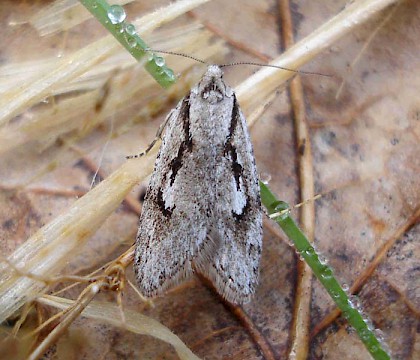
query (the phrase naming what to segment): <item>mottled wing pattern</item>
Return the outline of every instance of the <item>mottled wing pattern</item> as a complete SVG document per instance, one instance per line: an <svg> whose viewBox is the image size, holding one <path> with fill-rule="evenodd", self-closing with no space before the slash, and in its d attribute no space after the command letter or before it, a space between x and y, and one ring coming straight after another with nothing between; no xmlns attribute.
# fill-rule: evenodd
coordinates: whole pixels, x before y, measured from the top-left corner
<svg viewBox="0 0 420 360"><path fill-rule="evenodd" d="M222 80L223 71L218 66L210 66L200 82L179 104L169 116L161 147L145 199L136 242L135 269L140 290L147 296L157 295L176 284L196 270L202 273L212 281L219 293L231 302L242 303L248 301L255 290L258 281L262 236L262 216L257 175L252 146L245 121L233 91Z"/></svg>
<svg viewBox="0 0 420 360"><path fill-rule="evenodd" d="M189 96L186 96L170 114L164 133L162 143L144 202L136 241L135 264L135 270L138 284L142 293L146 296L153 296L161 293L190 275L192 271L191 264L191 259L197 251L197 247L205 239L206 233L205 222L201 214L201 209L193 204L177 182L178 176L183 164L191 153L192 141L190 131L189 117L190 105Z"/></svg>
<svg viewBox="0 0 420 360"><path fill-rule="evenodd" d="M223 155L216 171L220 179L214 183L226 185L218 189L215 201L215 211L209 227L209 236L216 237L215 242L220 244L211 262L207 263L204 269L204 274L210 278L219 292L228 300L235 303L244 303L249 301L258 283L259 273L259 265L262 247L262 215L257 172L251 143L245 119L234 96L232 109L230 129L223 150Z"/></svg>

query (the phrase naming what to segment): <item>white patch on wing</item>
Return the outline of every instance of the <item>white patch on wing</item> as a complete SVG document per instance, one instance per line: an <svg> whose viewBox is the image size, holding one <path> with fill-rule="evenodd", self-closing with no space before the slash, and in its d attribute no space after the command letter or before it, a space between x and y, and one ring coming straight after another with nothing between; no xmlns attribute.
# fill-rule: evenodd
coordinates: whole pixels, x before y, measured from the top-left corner
<svg viewBox="0 0 420 360"><path fill-rule="evenodd" d="M240 188L238 191L236 181L234 177L231 178L232 196L232 209L234 213L239 215L242 214L242 213L247 201L246 196L243 190L243 185L242 178L239 178Z"/></svg>
<svg viewBox="0 0 420 360"><path fill-rule="evenodd" d="M169 186L169 182L168 184L163 190L163 192L162 196L165 206L166 210L167 209L173 208L174 202L174 196L175 192L173 187L171 186Z"/></svg>

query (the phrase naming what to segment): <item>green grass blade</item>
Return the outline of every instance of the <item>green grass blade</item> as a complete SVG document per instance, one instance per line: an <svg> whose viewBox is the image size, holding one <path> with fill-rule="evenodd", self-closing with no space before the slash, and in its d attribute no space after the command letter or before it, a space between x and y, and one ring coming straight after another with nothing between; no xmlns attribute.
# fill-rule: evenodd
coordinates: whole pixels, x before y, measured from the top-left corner
<svg viewBox="0 0 420 360"><path fill-rule="evenodd" d="M173 71L166 66L163 58L149 51L146 44L136 33L134 25L126 22L124 9L118 5L110 5L104 0L80 0L81 4L85 6L106 29L124 46L135 59L139 61L146 55L148 56L145 66L146 69L151 75L162 87L166 88L176 82L176 77Z"/></svg>
<svg viewBox="0 0 420 360"><path fill-rule="evenodd" d="M359 311L352 303L348 296L334 276L332 269L320 261L319 257L314 248L292 218L290 216L289 205L283 201L279 201L265 184L260 181L261 197L262 202L271 218L278 224L293 243L300 255L310 267L317 278L327 291L351 326L355 329L360 338L373 358L377 360L384 360L391 358L384 349L382 344L377 338Z"/></svg>

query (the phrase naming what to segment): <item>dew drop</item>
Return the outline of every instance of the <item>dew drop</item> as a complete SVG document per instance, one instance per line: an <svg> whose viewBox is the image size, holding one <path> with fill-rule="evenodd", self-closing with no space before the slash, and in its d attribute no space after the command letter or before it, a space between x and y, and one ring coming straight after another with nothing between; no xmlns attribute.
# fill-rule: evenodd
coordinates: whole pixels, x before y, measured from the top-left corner
<svg viewBox="0 0 420 360"><path fill-rule="evenodd" d="M267 173L266 174L265 172L260 174L260 179L263 184L268 185L271 180L271 175Z"/></svg>
<svg viewBox="0 0 420 360"><path fill-rule="evenodd" d="M323 278L332 278L333 276L333 274L332 269L326 266L325 267L323 270L321 275L325 277Z"/></svg>
<svg viewBox="0 0 420 360"><path fill-rule="evenodd" d="M332 279L332 276L331 275L326 273L322 273L320 276L323 280L327 281Z"/></svg>
<svg viewBox="0 0 420 360"><path fill-rule="evenodd" d="M137 43L137 42L136 38L132 37L128 37L127 39L128 45L132 48L136 47Z"/></svg>
<svg viewBox="0 0 420 360"><path fill-rule="evenodd" d="M345 309L342 313L342 314L344 317L344 318L348 320L349 319L351 315L350 311L346 310Z"/></svg>
<svg viewBox="0 0 420 360"><path fill-rule="evenodd" d="M126 18L126 14L123 8L119 5L111 5L109 9L107 15L112 24L118 24L122 23L125 19Z"/></svg>
<svg viewBox="0 0 420 360"><path fill-rule="evenodd" d="M310 257L314 255L315 253L315 249L311 246L308 247L308 248L304 250L305 254Z"/></svg>
<svg viewBox="0 0 420 360"><path fill-rule="evenodd" d="M381 329L375 328L373 331L375 335L379 341L383 342L385 337L384 338L384 334Z"/></svg>
<svg viewBox="0 0 420 360"><path fill-rule="evenodd" d="M368 317L364 317L363 319L367 326L370 331L373 332L375 328L370 318ZM360 309L359 312L362 312ZM362 315L364 315L363 313Z"/></svg>
<svg viewBox="0 0 420 360"><path fill-rule="evenodd" d="M157 66L162 67L165 65L165 61L163 57L156 56L155 58L155 62Z"/></svg>
<svg viewBox="0 0 420 360"><path fill-rule="evenodd" d="M359 298L356 296L354 294L351 298L353 306L355 309L359 309L361 308L361 304Z"/></svg>
<svg viewBox="0 0 420 360"><path fill-rule="evenodd" d="M130 23L129 23L125 25L125 32L129 35L134 36L136 33L136 29L134 25Z"/></svg>
<svg viewBox="0 0 420 360"><path fill-rule="evenodd" d="M284 219L285 218L290 214L290 209L289 204L283 201L276 201L269 206L272 207L273 207L274 212L277 213L277 212L283 214L279 216Z"/></svg>
<svg viewBox="0 0 420 360"><path fill-rule="evenodd" d="M340 297L340 293L335 291L332 291L331 294L334 299L339 299Z"/></svg>
<svg viewBox="0 0 420 360"><path fill-rule="evenodd" d="M319 255L319 261L321 264L321 266L322 264L325 268L327 264L327 260L321 255Z"/></svg>
<svg viewBox="0 0 420 360"><path fill-rule="evenodd" d="M122 25L118 24L116 24L115 28L117 32L122 33L124 32L124 27Z"/></svg>
<svg viewBox="0 0 420 360"><path fill-rule="evenodd" d="M370 338L370 334L371 335L369 331L365 329L361 330L360 334L362 341L366 341Z"/></svg>
<svg viewBox="0 0 420 360"><path fill-rule="evenodd" d="M342 289L346 292L350 291L349 290L349 285L347 283L343 283L342 285Z"/></svg>
<svg viewBox="0 0 420 360"><path fill-rule="evenodd" d="M167 68L164 71L164 72L170 81L172 81L176 79L176 77L174 73L171 69Z"/></svg>

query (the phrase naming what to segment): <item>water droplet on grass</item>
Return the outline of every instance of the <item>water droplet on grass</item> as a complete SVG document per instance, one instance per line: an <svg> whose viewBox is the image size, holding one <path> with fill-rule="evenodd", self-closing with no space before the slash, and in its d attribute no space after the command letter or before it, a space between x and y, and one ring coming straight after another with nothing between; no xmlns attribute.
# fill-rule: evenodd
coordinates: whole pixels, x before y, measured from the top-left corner
<svg viewBox="0 0 420 360"><path fill-rule="evenodd" d="M155 62L157 66L162 67L165 65L165 61L164 58L157 56L155 58Z"/></svg>
<svg viewBox="0 0 420 360"><path fill-rule="evenodd" d="M126 14L123 8L124 7L122 7L118 5L111 5L109 9L107 15L112 24L118 24L122 23L125 19L126 18Z"/></svg>
<svg viewBox="0 0 420 360"><path fill-rule="evenodd" d="M134 25L129 23L125 25L125 31L127 34L132 36L136 34L136 29Z"/></svg>

